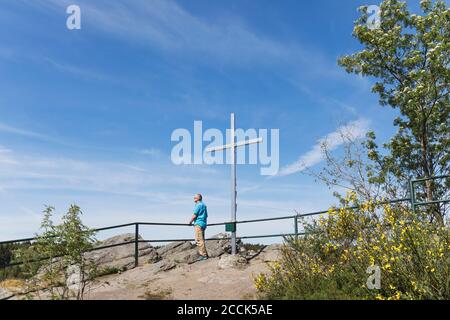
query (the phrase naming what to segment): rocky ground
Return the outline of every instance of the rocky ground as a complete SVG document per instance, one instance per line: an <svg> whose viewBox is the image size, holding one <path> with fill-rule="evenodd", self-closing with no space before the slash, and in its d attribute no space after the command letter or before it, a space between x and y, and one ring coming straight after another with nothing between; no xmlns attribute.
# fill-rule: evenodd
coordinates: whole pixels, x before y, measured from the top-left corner
<svg viewBox="0 0 450 320"><path fill-rule="evenodd" d="M248 250L240 243L239 255L234 256L230 255L230 242L226 239L207 241L207 249L211 259L205 261L197 262L197 250L194 244L190 242L176 242L157 248L145 243L139 244L139 266L134 269L134 244L109 248L91 252L87 255L96 262L103 273L111 273L97 278L91 286L86 299L119 299L123 300L150 299L248 299L255 298L256 292L254 286L253 278L260 273L267 271L267 264L278 259L280 252L281 245L272 245L262 248L257 251ZM5 282L0 289L0 298L20 299L20 287L17 282ZM99 246L110 245L135 239L133 234L125 234L105 240ZM73 285L77 285L77 278L75 273L69 280ZM219 234L212 238L225 238L226 234Z"/></svg>

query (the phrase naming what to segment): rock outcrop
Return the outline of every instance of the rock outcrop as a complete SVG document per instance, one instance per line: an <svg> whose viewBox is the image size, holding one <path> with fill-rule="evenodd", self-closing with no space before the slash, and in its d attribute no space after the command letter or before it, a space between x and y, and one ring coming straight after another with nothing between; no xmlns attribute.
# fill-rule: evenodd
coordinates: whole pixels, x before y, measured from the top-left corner
<svg viewBox="0 0 450 320"><path fill-rule="evenodd" d="M264 268L268 263L278 260L281 256L282 245L275 244L264 247L252 246L244 246L238 240L238 255L231 255L231 242L227 234L222 233L212 236L215 240L206 240L206 246L210 259L192 267L190 266L198 260L197 248L194 242L186 241L178 241L156 248L146 242L138 243L140 268L124 273L111 275L107 278L99 277L97 281L104 281L105 288L109 286L109 280L118 278L131 279L135 278L142 282L148 279L170 282L169 278L177 274L181 277L185 277L196 270L203 270L201 279L209 281L232 281L234 275L250 273ZM86 258L91 260L96 264L100 274L106 275L114 271L107 268L112 268L122 271L134 268L135 256L134 234L124 234L110 238L98 243L97 247L109 246L108 248L100 249L86 253ZM77 290L80 282L80 269L76 266L70 266L65 270L66 274L67 286L72 290ZM0 289L0 299L15 299L14 295L24 295L22 291L15 291L3 285ZM125 242L131 242L125 245L119 245ZM140 241L143 238L139 236Z"/></svg>
<svg viewBox="0 0 450 320"><path fill-rule="evenodd" d="M126 270L134 267L134 263L135 247L134 243L118 246L114 246L125 242L134 241L134 234L129 234L124 234L112 237L100 242L96 247L111 246L113 247L92 251L86 254L86 257L96 263L99 269L106 268L116 268L120 270ZM160 257L156 249L148 243L140 243L138 245L140 261L147 262L156 262L160 260ZM144 239L140 236L139 236L139 241Z"/></svg>
<svg viewBox="0 0 450 320"><path fill-rule="evenodd" d="M139 263L155 263L161 260L160 264L161 270L169 270L180 264L190 264L196 262L198 257L196 245L188 241L176 241L160 247L156 249L148 243L139 243ZM100 242L96 247L111 246L111 247L90 252L86 254L86 258L90 259L97 265L99 269L114 268L121 270L126 270L134 267L134 262L135 247L134 243L123 245L118 244L134 240L134 234L129 234L124 234L112 237ZM231 253L231 242L226 233L220 233L211 237L219 240L206 240L206 247L210 258L214 258ZM238 248L242 242L238 241ZM144 240L140 235L139 240Z"/></svg>
<svg viewBox="0 0 450 320"><path fill-rule="evenodd" d="M1 288L0 286L0 300L5 300L10 298L14 296L14 293L4 288Z"/></svg>
<svg viewBox="0 0 450 320"><path fill-rule="evenodd" d="M246 267L247 263L248 263L246 258L240 255L233 255L225 254L220 257L218 264L219 269L227 269L234 268L241 269Z"/></svg>
<svg viewBox="0 0 450 320"><path fill-rule="evenodd" d="M264 248L261 253L261 260L262 258L264 262L273 262L279 260L281 257L281 250L283 246L282 244L273 244Z"/></svg>
<svg viewBox="0 0 450 320"><path fill-rule="evenodd" d="M231 240L229 239L229 235L225 233L220 233L210 237L212 238L219 239L221 240L207 240L206 243L206 247L208 254L211 258L215 258L220 256L226 253L231 253ZM237 242L237 249L239 250L240 247L242 243L239 239Z"/></svg>

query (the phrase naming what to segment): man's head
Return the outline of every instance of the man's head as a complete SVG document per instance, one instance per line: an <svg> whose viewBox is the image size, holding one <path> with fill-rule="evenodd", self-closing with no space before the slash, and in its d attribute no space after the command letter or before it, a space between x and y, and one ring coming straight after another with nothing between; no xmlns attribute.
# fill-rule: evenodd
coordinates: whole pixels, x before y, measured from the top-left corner
<svg viewBox="0 0 450 320"><path fill-rule="evenodd" d="M196 203L202 201L202 196L201 194L197 194L195 195L194 196L194 202Z"/></svg>

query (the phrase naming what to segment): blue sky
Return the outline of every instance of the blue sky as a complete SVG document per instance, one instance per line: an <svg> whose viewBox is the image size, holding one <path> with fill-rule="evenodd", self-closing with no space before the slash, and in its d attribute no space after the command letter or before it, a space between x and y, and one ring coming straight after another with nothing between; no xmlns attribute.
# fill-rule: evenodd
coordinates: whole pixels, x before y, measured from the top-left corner
<svg viewBox="0 0 450 320"><path fill-rule="evenodd" d="M205 128L228 129L230 112L235 112L239 128L280 128L280 162L284 175L270 179L260 176L258 166L238 166L238 219L275 216L326 208L334 202L330 190L294 168L297 160L312 158L316 169L323 163L313 157L319 140L334 133L339 127L353 123L361 130L373 129L383 141L395 132L391 124L396 112L379 106L376 96L370 92L372 80L347 74L335 64L338 57L359 50L359 44L351 35L353 23L358 17L357 8L368 1L284 1L240 0L232 1L113 0L80 1L50 0L3 0L0 5L0 239L28 236L37 230L43 205L55 205L61 213L73 202L84 209L85 221L93 227L138 220L184 222L188 220L192 207L192 194L202 192L208 205L211 221L226 221L229 216L229 166L174 166L170 159L172 131L178 128L192 129L194 120L202 120ZM254 234L292 231L292 222L243 226L240 233ZM82 30L66 29L66 7L71 4L79 4L82 14ZM187 236L192 230L155 230L147 230L146 237ZM411 1L414 8L418 1Z"/></svg>

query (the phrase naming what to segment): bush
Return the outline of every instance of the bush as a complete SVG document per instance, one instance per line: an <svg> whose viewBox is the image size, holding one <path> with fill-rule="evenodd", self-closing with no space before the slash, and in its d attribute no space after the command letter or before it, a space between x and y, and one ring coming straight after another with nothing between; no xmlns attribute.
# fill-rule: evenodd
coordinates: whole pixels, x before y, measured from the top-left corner
<svg viewBox="0 0 450 320"><path fill-rule="evenodd" d="M54 225L52 219L54 208L49 206L44 212L44 217L41 226L42 232L30 246L15 251L15 259L24 262L23 269L29 279L26 283L26 291L32 293L27 298L40 298L42 293L44 298L59 299L75 299L82 300L87 286L97 272L95 263L87 260L84 253L92 249L95 242L94 233L81 222L81 211L78 206L72 205L63 217L61 225Z"/></svg>
<svg viewBox="0 0 450 320"><path fill-rule="evenodd" d="M0 245L0 281L8 279L12 279L16 278L22 279L27 278L27 274L23 272L23 267L19 265L15 266L7 266L10 264L16 262L14 259L14 251L22 249L22 250L27 248L31 245L28 241L23 243L16 243L6 244Z"/></svg>
<svg viewBox="0 0 450 320"><path fill-rule="evenodd" d="M307 235L301 239L287 238L280 261L271 265L269 274L260 274L254 281L261 298L278 299L450 299L449 279L450 247L448 221L445 225L430 222L426 213L418 212L414 214L403 205L384 205L372 203L359 204L360 210L344 208L331 208L328 215L306 226ZM368 267L379 268L381 284L380 289L369 289L367 284L372 272L368 273ZM357 202L355 194L350 194L345 200L346 208Z"/></svg>

